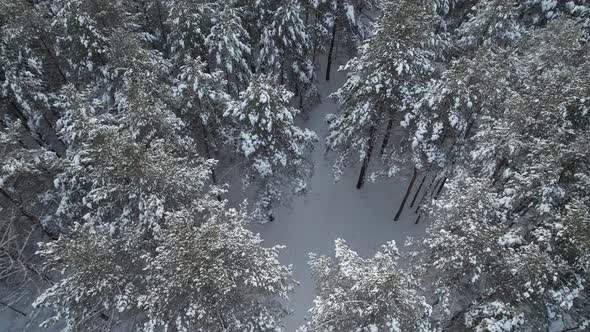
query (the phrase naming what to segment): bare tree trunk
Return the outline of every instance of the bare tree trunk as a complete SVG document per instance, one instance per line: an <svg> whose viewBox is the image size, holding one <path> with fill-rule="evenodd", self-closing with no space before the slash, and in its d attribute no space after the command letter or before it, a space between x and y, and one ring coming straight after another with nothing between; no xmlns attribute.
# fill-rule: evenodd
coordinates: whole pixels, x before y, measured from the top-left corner
<svg viewBox="0 0 590 332"><path fill-rule="evenodd" d="M416 208L415 213L418 213L419 209L429 193L436 179L437 179L438 173L435 173L435 174L427 188L419 201L419 202Z"/></svg>
<svg viewBox="0 0 590 332"><path fill-rule="evenodd" d="M303 110L304 103L303 96L303 88L299 87L299 84L297 84L297 89L299 92L299 108L302 112Z"/></svg>
<svg viewBox="0 0 590 332"><path fill-rule="evenodd" d="M415 182L417 175L417 169L418 168L414 167L413 174L411 180L409 184L406 192L398 210L394 218L394 221L398 221L403 211L406 202L410 194Z"/></svg>
<svg viewBox="0 0 590 332"><path fill-rule="evenodd" d="M432 198L434 197L436 193L436 189L439 185L442 179L438 179L435 184L432 192L430 196Z"/></svg>
<svg viewBox="0 0 590 332"><path fill-rule="evenodd" d="M386 130L382 144L380 152L380 154L382 157L384 153L387 146L389 142L390 137L392 128L393 126L393 115L390 114L390 118L389 118Z"/></svg>
<svg viewBox="0 0 590 332"><path fill-rule="evenodd" d="M212 159L212 155L211 155L209 139L207 130L204 124L204 123L201 122L203 137L205 149L205 152L208 159ZM212 181L214 185L217 185L217 181L216 174L214 169L211 169L211 175ZM221 196L217 194L217 198L221 203L222 199Z"/></svg>
<svg viewBox="0 0 590 332"><path fill-rule="evenodd" d="M368 147L367 146L367 151L363 160L363 162L357 183L356 187L357 189L361 189L364 184L367 169L370 162L371 157L374 146L375 134L376 127L373 124L370 129Z"/></svg>
<svg viewBox="0 0 590 332"><path fill-rule="evenodd" d="M9 304L5 303L1 301L0 300L0 305L2 305L11 310L25 317L28 315L24 312L16 308Z"/></svg>
<svg viewBox="0 0 590 332"><path fill-rule="evenodd" d="M436 194L434 198L435 200L438 199L443 189L448 178L446 177L445 177L442 182L436 193Z"/></svg>
<svg viewBox="0 0 590 332"><path fill-rule="evenodd" d="M425 174L422 179L418 188L414 196L410 205L410 207L413 207L418 196L423 186L427 176L427 174Z"/></svg>
<svg viewBox="0 0 590 332"><path fill-rule="evenodd" d="M334 51L335 41L337 33L338 18L336 17L333 24L332 34L329 51L328 56L327 66L326 77L326 81L330 81L330 75L332 63L333 53Z"/></svg>
<svg viewBox="0 0 590 332"><path fill-rule="evenodd" d="M312 60L312 65L314 65L315 67L316 59L318 44L318 29L313 29L313 41ZM314 24L318 24L316 23L319 22L319 11L316 11L315 19Z"/></svg>
<svg viewBox="0 0 590 332"><path fill-rule="evenodd" d="M228 95L231 95L230 86L229 73L228 75L227 70L224 70L227 84L227 91Z"/></svg>
<svg viewBox="0 0 590 332"><path fill-rule="evenodd" d="M39 39L43 45L43 46L47 52L50 58L53 59L56 69L64 81L64 85L68 83L68 80L64 72L61 68L59 64L59 62L57 58L53 53L45 41L40 35Z"/></svg>
<svg viewBox="0 0 590 332"><path fill-rule="evenodd" d="M280 67L281 65L280 72L280 84L283 85L284 85L284 61L282 61Z"/></svg>
<svg viewBox="0 0 590 332"><path fill-rule="evenodd" d="M162 35L162 47L164 52L164 56L168 58L168 37L166 31L166 26L165 28L163 17L160 0L155 0L156 4L158 15L159 22Z"/></svg>
<svg viewBox="0 0 590 332"><path fill-rule="evenodd" d="M417 225L421 219L422 215L422 213L421 211L418 215L418 216L415 221L416 226Z"/></svg>

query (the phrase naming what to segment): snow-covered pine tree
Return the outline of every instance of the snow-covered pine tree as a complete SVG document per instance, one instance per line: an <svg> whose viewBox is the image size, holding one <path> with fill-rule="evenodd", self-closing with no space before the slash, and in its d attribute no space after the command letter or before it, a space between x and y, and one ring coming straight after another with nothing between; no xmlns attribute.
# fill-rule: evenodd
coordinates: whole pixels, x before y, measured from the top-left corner
<svg viewBox="0 0 590 332"><path fill-rule="evenodd" d="M363 163L357 184L359 190L363 185L370 160L378 143L381 142L381 154L389 146L391 134L407 107L406 102L417 85L424 81L433 71L434 53L426 48L434 28L434 17L432 9L421 2L411 1L386 1L384 5L384 13L379 22L376 34L361 50L361 54L347 63L344 69L349 71L347 82L333 96L340 105L340 112L328 118L330 133L326 140L328 149L337 153L337 159L334 169L335 178L339 178L345 168L358 160ZM390 157L392 165L387 165L388 175L392 175L399 165L393 164L396 158ZM390 154L395 157L399 157L400 153L399 149L392 148Z"/></svg>
<svg viewBox="0 0 590 332"><path fill-rule="evenodd" d="M588 216L590 212L588 176L589 164L585 157L590 130L588 118L588 95L590 64L584 30L573 20L562 18L532 32L516 45L509 58L494 62L497 66L504 67L507 60L519 75L519 79L510 82L510 90L491 89L487 98L498 101L494 107L480 109L477 132L472 136L469 151L456 163L454 176L445 194L435 207L434 221L424 242L426 254L421 266L434 280L434 287L438 290L441 307L438 317L447 329L504 330L539 330L555 324L566 329L583 329L590 321L587 311L583 309L588 303L587 284L589 248L587 242L580 239L588 236Z"/></svg>
<svg viewBox="0 0 590 332"><path fill-rule="evenodd" d="M287 313L280 301L286 299L294 284L291 278L291 269L278 263L279 246L264 248L260 237L246 228L247 215L244 211L226 210L223 203L208 199L198 201L193 208L204 212L202 219L195 220L190 213L183 211L168 215L161 242L157 242L156 255L145 257L147 261L147 295L140 300L149 320L145 324L149 332L155 327L173 327L178 330L227 331L277 331L280 326L280 318Z"/></svg>
<svg viewBox="0 0 590 332"><path fill-rule="evenodd" d="M316 282L317 296L309 313L308 322L300 330L317 332L328 331L416 331L421 332L432 331L429 320L431 308L426 302L424 297L418 294L418 284L412 275L399 269L397 261L400 255L394 241L384 244L373 258L363 258L349 248L343 240L337 239L335 243L335 259L323 256L318 257L312 254L309 264Z"/></svg>
<svg viewBox="0 0 590 332"><path fill-rule="evenodd" d="M170 15L168 11L171 0L132 0L134 7L133 12L135 15L136 26L132 26L134 32L138 33L138 38L152 47L162 52L166 58L171 57L169 47L169 28L165 22Z"/></svg>
<svg viewBox="0 0 590 332"><path fill-rule="evenodd" d="M133 314L137 314L138 298L145 289L142 255L153 244L143 239L140 232L131 231L127 228L119 228L116 233L108 224L98 225L91 223L82 224L76 223L68 231L57 240L40 244L39 254L43 259L44 271L62 273L62 278L37 298L33 305L39 308L50 308L56 315L44 321L40 326L47 327L59 323L66 323L62 330L104 330L111 329L126 320L132 320Z"/></svg>
<svg viewBox="0 0 590 332"><path fill-rule="evenodd" d="M227 90L229 94L236 96L247 87L249 81L252 74L248 59L251 55L251 48L249 44L250 37L248 33L242 25L239 10L226 5L215 21L210 33L207 37L205 43L209 50L209 56L210 68L214 70L218 69L224 72L227 82Z"/></svg>
<svg viewBox="0 0 590 332"><path fill-rule="evenodd" d="M184 123L176 116L170 103L172 91L161 75L167 73L154 53L143 49L132 37L124 34L111 39L113 47L108 53L110 58L117 59L113 62L123 86L117 91L113 110L110 102L93 98L93 92L81 92L70 86L64 91L59 105L63 112L61 123L63 139L68 145L65 171L59 175L56 182L61 192L61 203L58 212L64 220L79 221L83 219L97 223L126 223L130 212L149 207L186 206L209 183L210 169L216 163L199 156L193 140L187 135ZM146 218L145 227L157 227L157 220Z"/></svg>
<svg viewBox="0 0 590 332"><path fill-rule="evenodd" d="M363 7L358 5L358 1L352 0L324 0L316 8L322 9L326 12L320 12L318 18L324 22L330 32L329 39L328 54L326 74L326 80L330 81L330 75L333 61L336 56L335 52L337 44L353 49L359 46L370 34L370 26L366 21L361 19L359 10ZM363 4L369 4L373 1L362 1Z"/></svg>
<svg viewBox="0 0 590 332"><path fill-rule="evenodd" d="M185 65L180 68L180 73L175 83L174 93L176 104L183 120L186 124L190 134L200 146L200 153L209 159L214 158L215 154L229 141L228 134L231 125L223 115L231 100L230 96L225 92L226 82L221 71L216 71L212 73L207 73L207 65L199 59L194 60L187 56L184 61ZM217 184L216 172L212 172L212 181Z"/></svg>
<svg viewBox="0 0 590 332"><path fill-rule="evenodd" d="M261 72L277 77L280 84L287 85L300 96L300 107L304 106L304 99L310 99L317 98L317 90L314 85L315 68L310 57L311 51L311 42L306 25L303 20L301 7L296 0L289 0L282 4L275 12L270 22L263 30L259 48L258 65Z"/></svg>
<svg viewBox="0 0 590 332"><path fill-rule="evenodd" d="M84 100L84 96L75 96L64 100L64 106L69 106L69 114L63 118L64 137L70 145L66 170L57 179L61 200L59 214L65 220L84 220L95 223L124 224L129 222L129 214L137 213L144 226L157 232L162 216L160 211L166 208L187 206L208 185L211 169L216 162L199 157L192 139L181 136L182 128L179 120L162 103L157 101L144 92L144 82L149 82L149 77L140 76L131 78L137 82L132 82L130 94L128 114L113 116L89 104Z"/></svg>
<svg viewBox="0 0 590 332"><path fill-rule="evenodd" d="M525 31L532 27L542 27L552 20L561 16L574 17L582 22L590 13L590 4L585 0L577 1L537 0L515 1L495 0L491 1L469 0L434 0L438 12L444 22L440 29L450 35L453 45L449 50L450 56L463 56L467 53L477 51L480 46L488 47L496 45L508 45L520 39Z"/></svg>
<svg viewBox="0 0 590 332"><path fill-rule="evenodd" d="M470 150L473 146L472 136L477 132L478 118L483 114L493 112L499 108L505 97L513 93L513 87L521 81L521 74L513 59L514 49L482 49L467 57L462 57L452 61L447 69L439 78L432 80L416 94L416 101L404 118L401 125L409 132L413 162L419 167L438 171L440 178L450 174L456 161L468 159Z"/></svg>
<svg viewBox="0 0 590 332"><path fill-rule="evenodd" d="M58 58L67 78L71 83L78 82L87 82L97 80L96 76L101 74L101 69L109 63L106 53L109 48L109 37L118 29L131 29L133 25L133 12L130 7L132 2L103 0L94 1L86 0L56 0L53 5L55 13L51 21L52 32L55 36L55 53Z"/></svg>
<svg viewBox="0 0 590 332"><path fill-rule="evenodd" d="M294 118L300 111L290 106L290 101L293 95L282 86L278 86L274 81L264 76L259 76L252 81L247 90L241 93L239 100L231 104L225 115L236 123L233 135L237 152L244 158L245 179L246 183L254 182L258 184L260 188L259 198L256 210L260 216L267 215L261 221L274 219L272 208L281 198L281 193L287 187L297 193L303 191L306 186L306 178L311 174L312 166L306 158L306 153L313 149L313 145L318 139L315 133L309 130L297 127L294 122Z"/></svg>
<svg viewBox="0 0 590 332"><path fill-rule="evenodd" d="M437 174L438 179L432 191L436 198L443 188L457 161L468 157L472 137L477 131L480 114L499 108L506 95L510 95L514 86L522 84L524 75L511 59L516 51L513 47L526 37L527 32L532 27L542 27L548 22L560 16L572 17L578 21L585 15L585 7L576 5L568 6L548 2L545 6L540 6L536 0L516 3L501 1L435 1L442 23L438 28L440 38L445 41L436 48L438 53L444 54L447 68L433 79L424 87L415 87L412 106L401 125L408 130L415 164ZM532 15L545 15L549 15L543 20L531 20Z"/></svg>
<svg viewBox="0 0 590 332"><path fill-rule="evenodd" d="M45 258L46 270L64 273L64 278L36 299L35 306L51 308L57 315L43 323L49 325L65 320L67 329L111 329L115 327L126 327L151 332L163 329L210 331L238 330L275 331L280 327L280 319L286 312L277 299L287 297L293 286L290 268L282 265L277 261L280 247L264 248L259 237L245 228L246 213L226 209L225 205L208 194L195 201L189 210L166 211L160 237L147 237L138 225L138 215L132 212L128 215L130 222L114 231L109 225L81 224L76 223L69 233L56 241L43 244L39 253Z"/></svg>
<svg viewBox="0 0 590 332"><path fill-rule="evenodd" d="M234 0L231 4L234 8L238 9L244 28L248 33L250 37L250 42L254 54L257 46L261 44L261 40L263 31L271 22L274 14L279 7L286 1L272 0L258 0L254 1L248 0ZM253 57L251 64L254 68L256 66L256 62Z"/></svg>
<svg viewBox="0 0 590 332"><path fill-rule="evenodd" d="M312 62L315 65L317 53L324 50L327 46L327 42L329 39L330 34L329 23L331 21L329 18L329 6L326 1L306 0L299 0L304 14L304 23L307 28L307 33L310 39L310 45L311 49L310 58Z"/></svg>
<svg viewBox="0 0 590 332"><path fill-rule="evenodd" d="M35 254L38 242L57 238L52 219L55 199L52 179L59 168L59 159L54 152L34 146L28 132L18 120L13 122L6 119L2 121L5 127L0 129L0 199L0 303L3 310L8 310L25 318L29 310L23 309L30 304L29 300L39 286L44 288L47 278L39 269L40 258Z"/></svg>
<svg viewBox="0 0 590 332"><path fill-rule="evenodd" d="M183 63L187 56L193 59L199 57L204 60L208 59L206 40L210 32L213 25L211 18L217 16L222 8L218 2L208 1L175 0L170 2L169 7L169 15L166 21L169 31L169 44L171 56L175 63Z"/></svg>
<svg viewBox="0 0 590 332"><path fill-rule="evenodd" d="M39 228L50 238L56 238L55 229L52 229L52 214L55 207L53 203L55 199L55 194L53 186L53 178L60 169L60 161L56 153L41 147L37 147L33 145L28 134L19 120L12 122L3 120L5 127L0 129L0 152L3 157L0 163L0 198L3 202L2 206L14 213L5 219L18 224L19 218L25 218L27 223Z"/></svg>
<svg viewBox="0 0 590 332"><path fill-rule="evenodd" d="M301 9L299 4L295 1L288 1L278 8L272 17L271 22L263 29L258 58L258 65L263 72L277 77L281 84L285 84L287 78L293 62L302 60L309 47L309 42L306 28L301 17Z"/></svg>
<svg viewBox="0 0 590 332"><path fill-rule="evenodd" d="M49 24L45 17L35 9L30 3L23 1L10 1L2 0L0 4L0 108L0 117L7 120L11 118L14 120L18 119L36 145L52 150L59 154L63 153L63 146L56 137L55 128L55 116L52 111L51 104L53 100L53 88L62 84L66 81L63 71L56 63L56 58L51 48L49 29Z"/></svg>
<svg viewBox="0 0 590 332"><path fill-rule="evenodd" d="M154 331L168 327L207 330L241 329L276 330L285 310L275 301L291 290L290 269L277 263L277 248L262 248L260 238L245 229L245 214L228 209L217 198L221 191L210 183L211 171L217 161L200 157L197 144L190 136L186 124L175 113L171 101L175 92L186 97L186 103L204 102L208 112L219 111L227 96L221 92L215 98L206 89L224 83L218 74L205 74L202 62L196 61L182 70L175 91L164 77L169 73L168 64L157 53L145 49L133 34L118 30L110 36L106 54L111 62L109 77L116 78L118 87L112 101L95 98L94 89L80 90L72 85L65 86L57 105L63 113L60 122L61 134L68 147L66 156L61 162L63 169L54 182L61 199L57 213L63 221L62 230L68 230L59 240L42 245L40 252L46 263L46 271L63 273L63 278L38 298L36 306L53 308L56 316L45 324L65 321L67 329L95 330L130 323L145 331ZM178 270L180 264L193 264L185 270ZM223 285L212 290L211 284ZM203 269L200 274L194 267Z"/></svg>

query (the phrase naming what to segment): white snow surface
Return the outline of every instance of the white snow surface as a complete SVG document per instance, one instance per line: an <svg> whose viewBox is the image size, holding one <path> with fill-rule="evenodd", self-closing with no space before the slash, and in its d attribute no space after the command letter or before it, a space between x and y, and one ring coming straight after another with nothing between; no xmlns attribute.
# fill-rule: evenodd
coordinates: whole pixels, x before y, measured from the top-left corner
<svg viewBox="0 0 590 332"><path fill-rule="evenodd" d="M393 239L402 250L407 236L420 237L424 234L426 226L424 220L417 225L413 224L417 216L409 206L414 194L412 191L401 218L396 222L393 218L405 193L411 174L411 168L404 169L392 179L379 179L375 184L368 180L360 191L355 188L360 166L349 170L339 182L335 182L332 173L333 159L325 155L325 138L327 134L326 114L337 113L337 106L328 96L342 85L347 77L343 72L332 73L332 80L328 82L324 81L325 70L321 70L319 86L322 96L322 102L311 111L309 120L298 124L316 132L320 138L312 156L315 167L313 176L309 181L309 192L303 196L294 198L289 204L278 209L275 222L252 226L254 230L260 233L267 246L279 244L286 246L281 257L283 263L293 265L294 277L300 284L291 295L288 306L293 312L284 319L285 331L292 332L305 323L305 316L313 304L314 294L314 285L308 266L308 253L333 256L334 242L338 237L344 239L350 247L362 256L373 256L380 246ZM373 165L380 162L377 156L371 161ZM337 62L332 68L339 68Z"/></svg>

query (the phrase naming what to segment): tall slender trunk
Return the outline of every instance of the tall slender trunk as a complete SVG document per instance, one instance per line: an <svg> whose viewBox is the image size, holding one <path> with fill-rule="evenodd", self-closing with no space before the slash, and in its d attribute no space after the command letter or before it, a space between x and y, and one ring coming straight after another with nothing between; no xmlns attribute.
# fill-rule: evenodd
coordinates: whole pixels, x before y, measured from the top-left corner
<svg viewBox="0 0 590 332"><path fill-rule="evenodd" d="M303 110L303 89L300 85L300 84L296 82L295 84L296 86L296 90L299 97L299 108L302 112Z"/></svg>
<svg viewBox="0 0 590 332"><path fill-rule="evenodd" d="M398 221L403 211L406 202L410 194L415 182L417 175L417 169L418 168L414 167L413 174L403 199L397 212L394 218L394 221Z"/></svg>
<svg viewBox="0 0 590 332"><path fill-rule="evenodd" d="M68 83L68 80L64 72L61 68L59 64L59 60L57 58L53 53L43 38L40 35L39 39L43 45L49 56L49 57L53 59L56 69L64 81L64 85Z"/></svg>
<svg viewBox="0 0 590 332"><path fill-rule="evenodd" d="M384 153L387 146L389 142L390 137L392 128L393 126L393 115L390 114L386 130L382 144L380 152L380 154L382 157Z"/></svg>
<svg viewBox="0 0 590 332"><path fill-rule="evenodd" d="M168 57L168 41L167 43L168 38L165 27L163 17L160 0L155 0L156 4L158 15L159 22L162 35L162 47L164 52L163 52L165 57Z"/></svg>
<svg viewBox="0 0 590 332"><path fill-rule="evenodd" d="M415 221L416 226L417 225L421 219L422 215L422 212L420 212L417 217Z"/></svg>
<svg viewBox="0 0 590 332"><path fill-rule="evenodd" d="M203 122L201 122L202 131L203 135L205 151L206 155L208 159L212 159L212 155L210 149L210 145L209 141L208 132ZM214 169L211 169L211 178L214 185L218 185L216 174ZM221 195L217 195L217 199L221 202L222 200Z"/></svg>
<svg viewBox="0 0 590 332"><path fill-rule="evenodd" d="M436 172L427 188L419 201L419 202L416 208L415 213L418 213L419 209L429 193L434 183L438 176L438 172Z"/></svg>
<svg viewBox="0 0 590 332"><path fill-rule="evenodd" d="M433 188L432 192L430 196L431 198L435 198L434 197L436 193L436 189L439 185L442 180L443 179L438 179L435 184Z"/></svg>
<svg viewBox="0 0 590 332"><path fill-rule="evenodd" d="M367 151L364 158L359 176L356 187L357 189L361 189L364 184L367 170L369 165L372 153L374 148L375 132L376 129L374 125L370 127L369 138L368 144Z"/></svg>
<svg viewBox="0 0 590 332"><path fill-rule="evenodd" d="M15 312L16 313L20 314L22 316L26 317L27 315L26 313L16 308L9 304L5 303L1 301L0 300L0 305L2 305L11 310Z"/></svg>
<svg viewBox="0 0 590 332"><path fill-rule="evenodd" d="M333 53L334 51L335 41L337 33L338 17L337 19L337 15L334 21L332 30L332 34L329 51L328 54L327 66L326 77L326 81L330 81L330 75L332 63Z"/></svg>
<svg viewBox="0 0 590 332"><path fill-rule="evenodd" d="M463 138L466 139L469 135L475 123L475 120L471 120L468 124L465 131ZM471 115L470 116L471 118Z"/></svg>
<svg viewBox="0 0 590 332"><path fill-rule="evenodd" d="M280 67L280 84L282 85L286 84L284 82L284 61L282 61Z"/></svg>
<svg viewBox="0 0 590 332"><path fill-rule="evenodd" d="M434 198L436 201L439 198L442 191L448 178L446 176L442 181L439 188L438 189Z"/></svg>
<svg viewBox="0 0 590 332"><path fill-rule="evenodd" d="M313 35L313 41L312 60L312 65L314 65L314 67L316 62L316 58L318 43L318 29L312 29L314 30ZM316 11L315 19L314 24L318 24L316 23L319 22L319 11Z"/></svg>
<svg viewBox="0 0 590 332"><path fill-rule="evenodd" d="M410 207L413 207L420 192L425 182L427 175L428 174L425 174L422 179L418 188L411 202Z"/></svg>
<svg viewBox="0 0 590 332"><path fill-rule="evenodd" d="M230 86L229 73L228 75L227 70L224 69L226 81L227 83L227 91L228 95L231 95Z"/></svg>

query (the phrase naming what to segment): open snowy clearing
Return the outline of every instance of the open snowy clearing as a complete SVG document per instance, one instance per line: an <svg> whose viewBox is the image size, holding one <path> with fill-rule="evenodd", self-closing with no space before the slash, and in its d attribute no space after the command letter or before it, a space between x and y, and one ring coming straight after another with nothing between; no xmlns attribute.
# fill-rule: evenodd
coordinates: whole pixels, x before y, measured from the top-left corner
<svg viewBox="0 0 590 332"><path fill-rule="evenodd" d="M342 85L347 74L333 71L331 82L321 79L319 86L322 96L322 102L311 111L309 120L302 125L316 132L320 139L313 153L312 158L315 166L313 175L309 182L309 192L304 196L295 198L288 206L281 207L274 222L255 226L255 231L260 232L267 246L280 244L286 246L282 253L283 263L293 265L294 278L301 284L290 297L289 308L294 312L284 320L285 331L294 331L303 324L307 310L313 305L314 293L314 284L307 265L308 253L312 252L320 255L333 255L335 238L345 239L351 248L363 256L372 256L381 245L390 240L395 240L400 249L408 236L420 236L425 232L426 223L414 224L416 216L413 210L407 207L399 221L392 220L404 195L412 170L405 170L388 180L381 179L378 183L367 182L361 191L354 189L358 174L358 168L350 169L339 182L334 182L332 171L333 159L326 158L324 144L327 133L326 115L337 111L337 106L328 96ZM379 162L377 157L372 162ZM342 61L334 67L338 68ZM324 71L320 70L321 77Z"/></svg>

